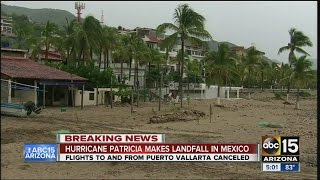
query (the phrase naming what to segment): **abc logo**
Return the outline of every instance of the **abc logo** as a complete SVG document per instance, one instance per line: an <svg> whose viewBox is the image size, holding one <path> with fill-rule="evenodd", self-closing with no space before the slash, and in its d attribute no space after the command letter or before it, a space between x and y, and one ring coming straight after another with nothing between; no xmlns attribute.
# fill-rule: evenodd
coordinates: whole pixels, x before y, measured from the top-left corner
<svg viewBox="0 0 320 180"><path fill-rule="evenodd" d="M280 146L280 144L277 139L270 137L268 139L267 137L264 141L262 146L265 152L269 154L274 154L279 150Z"/></svg>

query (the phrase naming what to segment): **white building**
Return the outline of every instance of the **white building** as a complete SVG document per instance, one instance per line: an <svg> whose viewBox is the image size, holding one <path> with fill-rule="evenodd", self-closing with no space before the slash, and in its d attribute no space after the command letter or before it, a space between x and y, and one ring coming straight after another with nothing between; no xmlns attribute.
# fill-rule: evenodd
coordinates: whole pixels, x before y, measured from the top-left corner
<svg viewBox="0 0 320 180"><path fill-rule="evenodd" d="M1 35L9 36L12 37L16 37L15 33L13 31L13 22L12 17L3 16L2 14L1 19Z"/></svg>

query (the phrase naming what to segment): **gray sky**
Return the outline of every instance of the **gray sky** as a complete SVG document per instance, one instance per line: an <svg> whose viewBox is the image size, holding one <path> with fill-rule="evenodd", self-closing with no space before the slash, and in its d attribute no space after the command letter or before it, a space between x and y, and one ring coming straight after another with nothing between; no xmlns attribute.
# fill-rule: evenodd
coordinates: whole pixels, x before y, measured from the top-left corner
<svg viewBox="0 0 320 180"><path fill-rule="evenodd" d="M311 40L313 44L312 48L307 47L303 48L315 59L317 56L317 1L307 2L303 1L297 2L270 2L253 2L245 1L241 2L223 1L218 2L202 1L125 1L83 1L87 7L83 12L83 16L92 15L100 20L102 9L104 13L104 21L106 25L117 27L120 25L125 28L146 27L155 28L160 24L164 22L172 22L173 13L178 4L187 3L197 12L203 15L206 19L206 28L217 41L228 41L240 46L250 47L252 43L260 50L266 52L267 57L285 62L287 62L288 56L288 52L278 55L277 53L279 48L285 45L289 42L289 35L288 30L293 27L304 32ZM1 3L36 9L43 8L63 9L75 14L74 1L2 1Z"/></svg>

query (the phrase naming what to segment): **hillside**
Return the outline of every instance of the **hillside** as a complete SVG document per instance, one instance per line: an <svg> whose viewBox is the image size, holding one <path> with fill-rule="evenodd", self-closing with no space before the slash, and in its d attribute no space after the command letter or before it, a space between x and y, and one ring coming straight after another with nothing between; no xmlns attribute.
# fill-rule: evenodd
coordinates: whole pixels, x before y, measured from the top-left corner
<svg viewBox="0 0 320 180"><path fill-rule="evenodd" d="M49 20L55 23L60 27L62 27L66 22L66 17L69 21L71 20L75 18L76 18L73 14L69 12L64 10L54 9L45 8L41 9L32 9L23 7L13 6L2 4L1 5L1 14L5 13L8 14L12 14L14 13L18 15L25 15L31 20L34 22L46 24L45 23Z"/></svg>
<svg viewBox="0 0 320 180"><path fill-rule="evenodd" d="M238 46L229 42L220 42L212 40L210 42L209 40L208 47L209 45L209 50L212 51L217 51L218 50L218 46L223 43L225 43L231 48L232 47L236 47Z"/></svg>
<svg viewBox="0 0 320 180"><path fill-rule="evenodd" d="M219 42L212 40L210 41L209 42L209 50L212 51L216 51L218 50L218 46L223 43L226 43L230 48L235 47L236 47L238 46L234 44L229 42ZM265 56L263 56L263 59L269 63L270 64L274 62L277 63L281 63L277 60L272 60Z"/></svg>

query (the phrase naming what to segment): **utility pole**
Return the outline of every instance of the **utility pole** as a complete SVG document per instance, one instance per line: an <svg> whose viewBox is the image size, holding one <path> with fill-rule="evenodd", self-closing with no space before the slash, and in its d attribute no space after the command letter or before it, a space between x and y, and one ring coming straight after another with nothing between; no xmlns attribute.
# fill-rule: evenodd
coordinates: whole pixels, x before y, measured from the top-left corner
<svg viewBox="0 0 320 180"><path fill-rule="evenodd" d="M80 17L82 13L81 12L82 9L85 9L85 4L84 3L80 3L80 0L79 2L75 2L75 8L77 11L77 16L79 24L80 22Z"/></svg>

